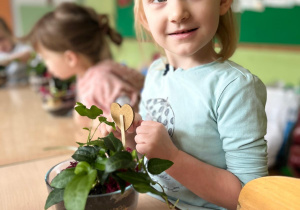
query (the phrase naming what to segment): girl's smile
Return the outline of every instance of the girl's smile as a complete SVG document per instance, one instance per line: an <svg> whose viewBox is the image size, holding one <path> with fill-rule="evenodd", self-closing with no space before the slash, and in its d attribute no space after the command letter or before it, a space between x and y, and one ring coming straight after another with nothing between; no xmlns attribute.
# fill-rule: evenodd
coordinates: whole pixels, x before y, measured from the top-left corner
<svg viewBox="0 0 300 210"><path fill-rule="evenodd" d="M179 66L185 70L194 66L206 63L211 62L215 59L212 54L213 50L212 40L216 32L218 27L220 15L220 0L187 0L153 1L144 0L143 5L146 21L144 22L147 29L151 34L156 43L164 49L168 60L172 66Z"/></svg>
<svg viewBox="0 0 300 210"><path fill-rule="evenodd" d="M185 29L176 31L172 33L169 33L168 35L174 38L179 40L183 40L189 38L194 35L195 35L197 30L199 29L197 28L193 28L191 29Z"/></svg>

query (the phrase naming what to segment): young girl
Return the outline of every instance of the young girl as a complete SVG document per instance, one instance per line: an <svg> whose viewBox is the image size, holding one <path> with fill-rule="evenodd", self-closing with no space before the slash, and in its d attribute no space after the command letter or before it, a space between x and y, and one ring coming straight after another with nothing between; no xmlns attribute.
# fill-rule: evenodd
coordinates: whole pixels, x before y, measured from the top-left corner
<svg viewBox="0 0 300 210"><path fill-rule="evenodd" d="M26 63L30 57L32 51L30 47L22 43L16 41L10 29L6 23L4 19L0 18L0 66L3 66L5 68L5 72L7 76L7 84L10 85L26 84L28 79L27 73L26 71L27 67Z"/></svg>
<svg viewBox="0 0 300 210"><path fill-rule="evenodd" d="M108 37L115 44L120 45L122 41L121 35L111 28L109 25L107 16L97 14L93 9L80 6L74 3L63 3L56 8L55 11L47 13L37 22L31 31L24 39L30 40L32 45L43 59L49 71L56 77L63 80L75 75L77 76L77 100L88 107L95 105L103 109L104 114L108 114L110 109L110 104L120 98L127 97L128 101L137 111L140 91L143 86L144 79L143 75L136 71L114 62L112 58L107 40ZM75 115L80 119L79 115Z"/></svg>
<svg viewBox="0 0 300 210"><path fill-rule="evenodd" d="M146 79L140 105L140 116L136 114L135 126L130 131L137 127L135 136L136 150L148 158L160 158L170 160L175 164L165 172L155 177L158 182L162 184L171 201L180 200L177 206L181 209L237 209L238 197L242 187L251 180L268 174L267 167L267 149L264 137L266 133L266 116L265 112L266 92L264 84L247 70L235 63L228 60L235 50L236 42L231 5L233 0L135 0L135 13L137 29L142 29L164 50L166 59L158 59L150 66ZM111 130L104 126L100 128L103 133ZM215 40L218 40L219 50L214 49Z"/></svg>

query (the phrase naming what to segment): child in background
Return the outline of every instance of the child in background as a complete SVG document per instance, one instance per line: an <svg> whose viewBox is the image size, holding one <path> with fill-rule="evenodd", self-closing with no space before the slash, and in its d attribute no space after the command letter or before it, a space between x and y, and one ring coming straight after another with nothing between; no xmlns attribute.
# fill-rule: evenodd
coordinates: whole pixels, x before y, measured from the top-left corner
<svg viewBox="0 0 300 210"><path fill-rule="evenodd" d="M107 16L98 14L93 9L77 5L74 3L61 3L55 10L44 15L35 25L31 31L24 39L29 40L33 46L43 59L48 69L53 76L63 80L75 75L77 76L77 100L88 107L95 105L103 109L105 115L110 114L110 104L121 98L126 98L130 104L138 110L139 97L142 86L143 88L144 76L135 70L119 64L112 60L112 56L109 49L108 38L115 44L120 45L122 41L122 36L110 27ZM76 119L82 119L78 114Z"/></svg>
<svg viewBox="0 0 300 210"><path fill-rule="evenodd" d="M164 51L166 59L159 59L153 62L147 74L140 104L140 115L136 114L135 122L128 132L137 131L134 139L125 138L135 144L136 150L148 158L158 158L170 160L175 164L165 172L154 177L164 188L171 201L180 200L177 206L181 209L237 209L239 194L243 186L251 180L268 174L267 161L267 147L265 139L267 121L265 112L266 90L264 84L247 70L234 62L228 60L234 52L237 40L231 8L232 0L135 0L135 16L137 32L141 36L145 31ZM105 125L99 128L104 135L112 130ZM218 51L214 48L215 38L221 47ZM120 133L115 131L116 136Z"/></svg>
<svg viewBox="0 0 300 210"><path fill-rule="evenodd" d="M16 41L11 31L3 18L0 17L0 66L4 66L7 78L7 84L9 85L26 84L28 80L28 76L26 71L27 67L26 63L29 59L32 51L30 47L26 45Z"/></svg>

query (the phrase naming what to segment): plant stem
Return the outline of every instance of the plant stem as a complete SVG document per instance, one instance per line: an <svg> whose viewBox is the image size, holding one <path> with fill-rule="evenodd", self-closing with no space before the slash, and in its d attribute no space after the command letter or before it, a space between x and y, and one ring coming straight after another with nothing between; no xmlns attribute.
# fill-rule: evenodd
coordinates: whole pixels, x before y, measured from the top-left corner
<svg viewBox="0 0 300 210"><path fill-rule="evenodd" d="M101 123L101 121L97 126L95 130L94 131L94 132L91 137L90 140L92 139L97 130Z"/></svg>
<svg viewBox="0 0 300 210"><path fill-rule="evenodd" d="M90 141L90 136L92 127L90 127L87 141L87 145Z"/></svg>
<svg viewBox="0 0 300 210"><path fill-rule="evenodd" d="M91 140L90 136L91 134L92 127L93 123L93 119L90 126L87 142L87 146Z"/></svg>

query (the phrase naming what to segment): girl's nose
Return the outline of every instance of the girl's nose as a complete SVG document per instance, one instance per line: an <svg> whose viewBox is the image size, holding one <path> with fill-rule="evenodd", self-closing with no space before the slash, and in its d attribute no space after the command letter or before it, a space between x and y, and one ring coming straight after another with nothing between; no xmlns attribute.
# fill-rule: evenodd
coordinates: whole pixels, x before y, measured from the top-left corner
<svg viewBox="0 0 300 210"><path fill-rule="evenodd" d="M186 4L186 1L182 0L175 0L171 1L168 1L169 11L169 21L175 23L180 23L188 19L190 15L190 13Z"/></svg>

